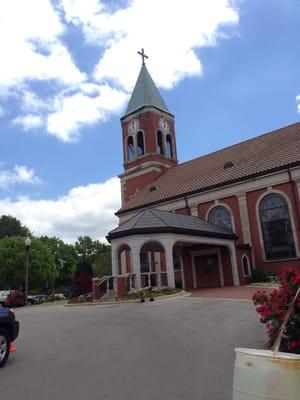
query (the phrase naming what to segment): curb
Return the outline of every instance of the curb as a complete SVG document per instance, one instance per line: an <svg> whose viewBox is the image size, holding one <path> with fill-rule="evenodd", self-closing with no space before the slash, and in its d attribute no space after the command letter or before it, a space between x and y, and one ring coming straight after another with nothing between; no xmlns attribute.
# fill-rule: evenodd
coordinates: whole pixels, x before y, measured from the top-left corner
<svg viewBox="0 0 300 400"><path fill-rule="evenodd" d="M64 306L66 302L66 300L57 300L57 301L41 303L39 304L34 304L26 306L19 307L15 307L14 310L20 311L21 310L26 310L34 308L43 307L59 306Z"/></svg>
<svg viewBox="0 0 300 400"><path fill-rule="evenodd" d="M279 287L279 283L278 285L274 285L262 284L263 285L256 284L253 284L245 286L249 288L253 288L270 289L277 289Z"/></svg>
<svg viewBox="0 0 300 400"><path fill-rule="evenodd" d="M86 303L65 304L64 303L64 307L93 306L107 306L105 305L115 306L123 304L138 303L140 303L140 299L130 299L126 300L122 300L106 301L84 302ZM183 297L187 297L190 296L190 293L186 293L185 291L181 291L181 292L169 295L160 296L154 297L155 301L160 300L165 300Z"/></svg>

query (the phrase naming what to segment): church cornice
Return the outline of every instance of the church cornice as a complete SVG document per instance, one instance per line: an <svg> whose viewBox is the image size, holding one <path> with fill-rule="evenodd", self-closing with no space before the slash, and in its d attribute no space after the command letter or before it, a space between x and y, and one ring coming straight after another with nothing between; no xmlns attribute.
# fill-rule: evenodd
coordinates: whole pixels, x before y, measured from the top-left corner
<svg viewBox="0 0 300 400"><path fill-rule="evenodd" d="M166 168L170 168L171 166L166 165L165 163L157 162L147 162L137 166L135 166L118 175L119 178L123 178L128 176L133 177L137 176L141 174L141 170L144 173L146 169L152 170L156 170L160 172L163 172Z"/></svg>

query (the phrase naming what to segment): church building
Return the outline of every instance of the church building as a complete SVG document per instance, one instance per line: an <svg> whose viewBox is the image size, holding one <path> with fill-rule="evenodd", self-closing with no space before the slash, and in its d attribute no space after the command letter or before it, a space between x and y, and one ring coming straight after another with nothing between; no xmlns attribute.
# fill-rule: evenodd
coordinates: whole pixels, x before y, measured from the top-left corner
<svg viewBox="0 0 300 400"><path fill-rule="evenodd" d="M300 199L300 123L296 123L183 163L178 163L174 122L174 116L169 110L147 70L143 54L143 63L125 114L121 119L124 163L124 172L120 174L122 198L122 208L116 212L120 225L106 236L112 247L112 270L118 293L145 286L195 288L217 287L248 284L254 269L259 267L268 272L277 272L288 265L300 269Z"/></svg>

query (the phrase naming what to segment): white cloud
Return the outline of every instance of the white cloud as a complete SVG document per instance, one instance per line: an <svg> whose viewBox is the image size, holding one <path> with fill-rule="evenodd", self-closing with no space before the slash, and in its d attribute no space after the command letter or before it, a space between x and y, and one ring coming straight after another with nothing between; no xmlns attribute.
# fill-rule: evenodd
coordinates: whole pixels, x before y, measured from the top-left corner
<svg viewBox="0 0 300 400"><path fill-rule="evenodd" d="M12 122L13 125L21 125L25 131L42 127L44 124L43 118L39 115L29 114L21 116L15 118Z"/></svg>
<svg viewBox="0 0 300 400"><path fill-rule="evenodd" d="M75 65L68 51L59 39L59 36L64 32L65 28L61 22L58 14L54 9L50 0L28 0L24 1L14 0L0 2L0 52L1 60L0 89L2 93L14 86L22 84L25 80L45 80L54 79L66 84L80 83L84 78L84 76Z"/></svg>
<svg viewBox="0 0 300 400"><path fill-rule="evenodd" d="M0 104L0 118L4 116L5 114L5 110L4 109Z"/></svg>
<svg viewBox="0 0 300 400"><path fill-rule="evenodd" d="M154 80L160 87L171 88L186 76L201 75L201 63L194 49L206 46L214 46L218 38L222 36L222 26L226 24L235 25L238 21L238 14L230 0L212 0L208 1L192 0L179 1L169 0L134 0L130 2L127 8L120 9L114 13L110 13L102 3L94 0L85 1L77 0L60 0L67 20L82 26L87 40L91 42L103 45L106 49L95 69L95 77L99 82L110 78L127 90L131 89L135 81L139 66L136 56L137 49L144 47L150 56L149 63Z"/></svg>
<svg viewBox="0 0 300 400"><path fill-rule="evenodd" d="M300 114L300 94L297 96L296 95L296 100L299 104L297 105L297 109Z"/></svg>
<svg viewBox="0 0 300 400"><path fill-rule="evenodd" d="M24 112L31 112L29 113L37 112L53 108L53 106L50 99L50 102L42 99L37 96L37 94L29 90L24 90L23 93L22 102L21 107Z"/></svg>
<svg viewBox="0 0 300 400"><path fill-rule="evenodd" d="M187 76L199 76L202 72L201 62L195 50L204 46L215 46L218 41L229 37L224 30L225 25L235 26L238 21L238 13L233 4L233 0L187 0L183 1L163 0L137 0L127 1L124 7L120 8L103 0L23 0L0 1L0 96L13 92L21 108L11 123L22 126L26 130L45 127L45 131L63 141L73 141L77 139L82 127L104 121L111 115L121 110L136 80L140 64L136 52L143 46L149 54L149 69L157 85L166 88L171 88ZM84 73L76 66L71 54L71 50L75 50L79 60L85 55L73 41L63 41L71 31L70 24L76 25L86 39L86 45L92 44L103 51L91 74ZM33 90L32 82L40 84ZM66 42L71 48L69 52Z"/></svg>
<svg viewBox="0 0 300 400"><path fill-rule="evenodd" d="M7 188L16 184L28 184L33 185L40 184L42 181L35 175L35 171L34 170L22 165L15 165L15 167L11 170L1 170L0 168L0 188Z"/></svg>
<svg viewBox="0 0 300 400"><path fill-rule="evenodd" d="M12 201L9 199L0 200L0 209L2 214L8 214L16 217L38 236L45 235L60 237L69 242L74 242L79 235L88 235L95 239L99 239L104 240L105 235L117 225L117 219L114 215L115 211L120 207L120 183L118 178L113 178L103 183L93 184L74 188L65 195L55 200L34 200L27 198L22 198L17 201Z"/></svg>
<svg viewBox="0 0 300 400"><path fill-rule="evenodd" d="M90 124L107 119L110 114L116 112L122 108L128 96L123 92L106 85L85 84L86 85L81 86L83 93L79 92L68 96L58 96L56 100L56 111L48 115L47 128L48 132L53 135L64 141L73 141L77 139L79 128L84 124ZM93 94L97 93L97 95L92 98L84 93Z"/></svg>

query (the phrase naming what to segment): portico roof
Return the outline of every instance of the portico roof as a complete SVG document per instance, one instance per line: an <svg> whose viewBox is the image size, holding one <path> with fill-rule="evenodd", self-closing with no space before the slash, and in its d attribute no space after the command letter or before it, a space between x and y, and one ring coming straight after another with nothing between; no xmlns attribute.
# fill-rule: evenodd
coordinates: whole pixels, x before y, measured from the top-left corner
<svg viewBox="0 0 300 400"><path fill-rule="evenodd" d="M220 227L214 225L198 217L184 215L152 208L147 208L113 230L107 235L107 240L110 241L113 239L130 235L152 233L177 233L200 236L224 238L225 239L236 239L236 235Z"/></svg>

